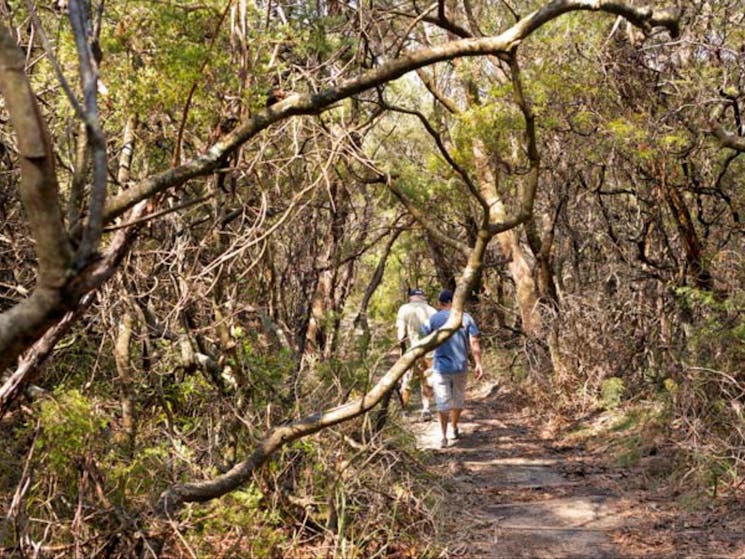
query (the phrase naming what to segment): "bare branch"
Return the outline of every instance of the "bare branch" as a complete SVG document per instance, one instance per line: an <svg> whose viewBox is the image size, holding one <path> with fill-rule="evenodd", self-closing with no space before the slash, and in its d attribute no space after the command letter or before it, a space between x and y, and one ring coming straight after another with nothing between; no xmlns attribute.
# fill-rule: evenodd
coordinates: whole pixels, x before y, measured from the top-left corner
<svg viewBox="0 0 745 559"><path fill-rule="evenodd" d="M462 325L463 307L467 295L474 286L483 262L483 255L492 236L485 230L480 230L475 246L470 252L468 263L460 278L454 295L453 306L447 321L442 328L424 338L420 345L411 348L390 368L374 387L360 398L332 409L312 414L287 425L281 425L270 430L248 459L235 465L231 470L211 480L176 485L161 493L158 505L158 513L166 518L171 517L187 502L205 502L219 497L236 489L251 479L254 472L269 460L274 453L286 444L361 415L371 410L395 385L416 360L444 342Z"/></svg>
<svg viewBox="0 0 745 559"><path fill-rule="evenodd" d="M460 109L455 103L444 95L436 86L433 79L429 76L421 69L416 72L420 79L436 100L445 107L446 110L452 114L460 114Z"/></svg>
<svg viewBox="0 0 745 559"><path fill-rule="evenodd" d="M88 142L85 122L80 122L78 129L78 134L76 142L76 146L74 168L69 187L67 214L67 225L72 233L80 229L81 212L82 208L84 188L90 162L89 157Z"/></svg>
<svg viewBox="0 0 745 559"><path fill-rule="evenodd" d="M314 114L327 110L339 101L398 78L409 72L425 66L456 58L486 55L506 55L537 29L548 22L568 12L585 10L606 12L624 16L635 24L648 28L659 25L665 27L673 34L677 34L679 10L657 10L646 7L633 7L617 2L598 0L556 0L527 16L506 31L495 37L469 38L450 42L444 45L423 49L395 59L358 77L345 80L335 87L309 94L294 94L279 102L254 114L251 118L215 143L206 152L179 166L154 175L108 201L104 216L105 221L115 218L140 200L147 198L158 192L180 185L193 178L210 173L229 155L250 139L277 122L292 116Z"/></svg>
<svg viewBox="0 0 745 559"><path fill-rule="evenodd" d="M107 166L106 143L99 119L97 100L98 72L97 62L94 58L89 39L92 35L87 1L82 0L69 0L69 16L77 47L84 101L84 120L91 153L93 175L88 215L88 219L76 257L76 266L81 269L98 247L102 232L104 204L106 200Z"/></svg>

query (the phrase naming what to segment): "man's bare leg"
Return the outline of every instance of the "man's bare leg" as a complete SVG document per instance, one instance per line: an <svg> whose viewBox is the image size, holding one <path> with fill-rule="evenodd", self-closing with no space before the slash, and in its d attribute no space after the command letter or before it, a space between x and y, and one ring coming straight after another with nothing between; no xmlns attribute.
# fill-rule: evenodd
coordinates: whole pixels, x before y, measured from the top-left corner
<svg viewBox="0 0 745 559"><path fill-rule="evenodd" d="M459 435L458 424L459 420L462 410L454 408L450 410L450 419L452 423L454 437L452 438L458 439L460 434Z"/></svg>
<svg viewBox="0 0 745 559"><path fill-rule="evenodd" d="M421 393L422 407L423 414L429 415L430 409L430 404L434 397L434 393L433 388L430 383L432 374L431 365L431 360L424 358L421 363L419 371L421 376L419 376Z"/></svg>
<svg viewBox="0 0 745 559"><path fill-rule="evenodd" d="M431 402L433 398L433 390L429 383L426 373L428 371L422 370L419 377L422 406L421 416L424 421L428 421L432 418L431 409Z"/></svg>
<svg viewBox="0 0 745 559"><path fill-rule="evenodd" d="M427 395L426 397L423 391L422 394L422 413L423 417L428 418L428 420L431 419L430 403L430 399Z"/></svg>
<svg viewBox="0 0 745 559"><path fill-rule="evenodd" d="M410 369L404 373L401 382L401 393L402 407L404 412L406 412L408 407L411 396L411 387L413 371Z"/></svg>
<svg viewBox="0 0 745 559"><path fill-rule="evenodd" d="M447 429L450 412L438 412L439 421L442 433L441 446L444 447L447 445Z"/></svg>

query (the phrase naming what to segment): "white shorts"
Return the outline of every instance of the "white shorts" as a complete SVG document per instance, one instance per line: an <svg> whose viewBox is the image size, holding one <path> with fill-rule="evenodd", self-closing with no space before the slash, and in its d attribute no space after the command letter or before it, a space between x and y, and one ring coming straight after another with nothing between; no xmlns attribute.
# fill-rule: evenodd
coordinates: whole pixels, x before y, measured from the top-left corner
<svg viewBox="0 0 745 559"><path fill-rule="evenodd" d="M453 409L463 409L465 404L465 392L467 376L467 372L452 374L444 374L433 372L431 376L436 408L438 412L447 412Z"/></svg>

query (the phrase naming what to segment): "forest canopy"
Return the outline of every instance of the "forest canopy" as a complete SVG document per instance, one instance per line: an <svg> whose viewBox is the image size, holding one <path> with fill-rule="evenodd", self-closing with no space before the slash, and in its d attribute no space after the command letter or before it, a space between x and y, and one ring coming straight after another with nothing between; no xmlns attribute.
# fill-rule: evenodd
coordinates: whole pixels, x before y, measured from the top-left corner
<svg viewBox="0 0 745 559"><path fill-rule="evenodd" d="M217 553L222 537L250 556L270 556L290 550L303 530L344 535L370 526L343 524L332 505L341 492L372 517L390 508L367 484L368 477L394 485L410 481L416 460L385 468L389 454L365 453L366 443L391 431L392 391L407 368L459 327L464 309L478 318L493 378L519 384L542 412L568 415L644 401L656 428L678 449L680 473L693 483L738 487L743 478L744 263L741 194L745 145L745 8L737 0L565 0L390 2L204 0L199 2L0 1L0 369L0 414L6 441L2 455L3 547L9 553L44 547L46 554L118 557ZM411 287L423 288L432 301L441 288L455 289L453 309L445 329L398 357L394 315ZM420 506L402 506L398 527L420 518ZM358 545L367 554L382 543L373 537Z"/></svg>

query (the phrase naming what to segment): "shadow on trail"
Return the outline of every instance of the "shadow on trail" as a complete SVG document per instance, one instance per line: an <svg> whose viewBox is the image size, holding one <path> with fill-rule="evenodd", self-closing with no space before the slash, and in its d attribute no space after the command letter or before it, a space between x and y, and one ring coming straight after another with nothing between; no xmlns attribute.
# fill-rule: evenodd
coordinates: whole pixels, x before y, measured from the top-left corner
<svg viewBox="0 0 745 559"><path fill-rule="evenodd" d="M621 556L613 544L609 532L622 526L619 500L606 490L594 491L586 480L569 480L562 472L563 454L553 449L551 440L540 437L530 415L514 408L509 396L495 387L487 388L483 394L471 394L469 409L463 412L460 428L462 439L451 441L446 449L438 449L441 436L438 422L411 423L420 447L435 449L435 466L449 480L450 498L457 509L454 521L468 529L451 531L452 539L448 544L447 557L492 558L533 558L614 559Z"/></svg>
<svg viewBox="0 0 745 559"><path fill-rule="evenodd" d="M440 450L441 435L437 421L409 423L420 448L432 449L434 468L447 491L442 521L446 528L443 557L486 559L534 558L539 559L697 559L702 558L745 559L745 518L741 501L720 502L720 510L710 503L705 510L686 510L677 504L667 485L648 475L641 465L637 468L619 467L610 455L589 448L597 445L566 445L544 436L546 427L533 411L503 388L482 385L468 395L469 409L464 411L460 426L462 437ZM591 416L577 423L591 425Z"/></svg>

